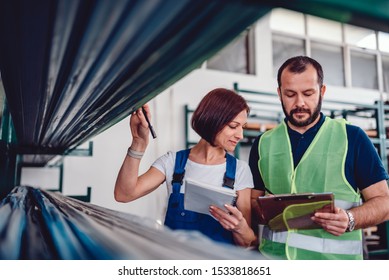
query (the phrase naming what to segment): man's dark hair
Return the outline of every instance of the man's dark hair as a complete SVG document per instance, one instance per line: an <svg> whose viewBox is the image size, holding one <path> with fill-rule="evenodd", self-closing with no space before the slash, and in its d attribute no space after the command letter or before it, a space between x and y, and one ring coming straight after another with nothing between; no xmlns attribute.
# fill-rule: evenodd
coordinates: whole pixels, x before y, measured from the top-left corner
<svg viewBox="0 0 389 280"><path fill-rule="evenodd" d="M281 86L281 77L282 73L286 68L288 72L297 73L301 73L305 71L308 65L312 65L316 70L318 78L318 83L320 87L321 88L323 84L324 75L323 73L322 66L315 60L309 57L305 56L298 56L287 59L278 70L277 79L279 89Z"/></svg>
<svg viewBox="0 0 389 280"><path fill-rule="evenodd" d="M192 116L191 123L194 130L200 137L204 139L212 145L213 145L217 134L237 116L241 112L244 110L249 114L249 106L243 97L235 92L224 88L216 88L208 93L201 101Z"/></svg>

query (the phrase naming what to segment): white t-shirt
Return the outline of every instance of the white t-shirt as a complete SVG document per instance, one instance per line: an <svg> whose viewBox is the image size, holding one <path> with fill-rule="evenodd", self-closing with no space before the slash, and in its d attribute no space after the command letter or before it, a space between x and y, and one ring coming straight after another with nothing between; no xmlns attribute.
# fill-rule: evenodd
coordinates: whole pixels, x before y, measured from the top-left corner
<svg viewBox="0 0 389 280"><path fill-rule="evenodd" d="M188 159L185 168L185 174L184 179L190 179L208 184L222 187L224 175L226 170L226 163L215 165L205 165L194 162ZM169 152L158 159L151 165L161 171L166 177L166 183L168 190L168 195L172 194L172 184L171 182L173 177L176 153L174 152ZM250 169L247 163L238 159L237 162L234 187L236 191L242 190L248 188L253 188L253 181ZM181 193L185 193L185 181L181 187Z"/></svg>

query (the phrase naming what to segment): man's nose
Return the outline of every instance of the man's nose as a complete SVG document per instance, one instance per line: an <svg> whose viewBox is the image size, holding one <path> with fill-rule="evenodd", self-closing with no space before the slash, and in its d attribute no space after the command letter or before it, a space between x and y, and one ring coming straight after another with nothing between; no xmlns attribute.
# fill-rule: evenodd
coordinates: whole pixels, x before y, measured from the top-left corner
<svg viewBox="0 0 389 280"><path fill-rule="evenodd" d="M303 95L301 94L297 94L296 99L296 103L297 107L304 107L305 103L305 100Z"/></svg>

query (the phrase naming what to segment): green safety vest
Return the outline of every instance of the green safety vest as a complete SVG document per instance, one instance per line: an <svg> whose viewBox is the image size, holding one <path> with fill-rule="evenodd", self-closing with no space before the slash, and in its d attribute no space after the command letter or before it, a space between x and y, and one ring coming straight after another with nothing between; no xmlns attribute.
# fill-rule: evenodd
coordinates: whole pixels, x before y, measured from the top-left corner
<svg viewBox="0 0 389 280"><path fill-rule="evenodd" d="M348 145L346 127L346 121L342 119L333 120L327 117L314 139L306 151L298 165L294 168L293 159L287 127L284 122L275 128L266 132L261 136L258 148L260 159L258 163L259 169L265 185L273 194L316 192L333 192L335 196L335 206L344 209L349 209L359 205L361 201L360 194L353 189L345 177L344 170ZM274 259L363 259L362 230L357 230L345 233L340 236L335 236L321 229L274 231L265 226L263 232L259 249L265 256Z"/></svg>

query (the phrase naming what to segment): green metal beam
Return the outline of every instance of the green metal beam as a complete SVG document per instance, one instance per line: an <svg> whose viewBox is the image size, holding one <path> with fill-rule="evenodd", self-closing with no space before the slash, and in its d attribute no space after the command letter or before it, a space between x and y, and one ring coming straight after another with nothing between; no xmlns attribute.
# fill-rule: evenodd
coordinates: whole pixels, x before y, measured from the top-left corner
<svg viewBox="0 0 389 280"><path fill-rule="evenodd" d="M0 195L0 199L5 197L12 189L16 183L20 182L20 174L18 166L18 157L13 145L16 141L15 133L12 122L12 119L8 110L7 102L4 102L3 113L1 118L0 131Z"/></svg>

